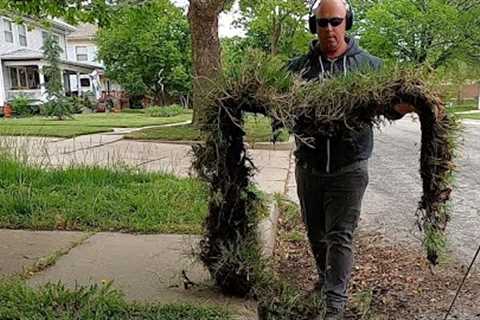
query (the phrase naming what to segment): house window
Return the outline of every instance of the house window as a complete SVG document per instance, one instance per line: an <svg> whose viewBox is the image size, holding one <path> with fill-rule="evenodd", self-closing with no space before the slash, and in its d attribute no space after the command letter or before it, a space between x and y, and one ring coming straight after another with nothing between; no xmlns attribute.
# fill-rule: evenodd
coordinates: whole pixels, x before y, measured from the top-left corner
<svg viewBox="0 0 480 320"><path fill-rule="evenodd" d="M18 25L18 32L19 42L20 46L27 46L27 34L25 25Z"/></svg>
<svg viewBox="0 0 480 320"><path fill-rule="evenodd" d="M42 31L42 37L43 45L45 45L47 39L49 34L47 31ZM58 45L59 43L60 45L60 39L58 35L52 34L51 34Z"/></svg>
<svg viewBox="0 0 480 320"><path fill-rule="evenodd" d="M10 70L10 90L31 90L40 89L39 70L37 66L23 66L19 67L13 67L9 68Z"/></svg>
<svg viewBox="0 0 480 320"><path fill-rule="evenodd" d="M81 88L82 87L90 87L90 79L87 78L84 78L80 79Z"/></svg>
<svg viewBox="0 0 480 320"><path fill-rule="evenodd" d="M6 19L3 19L4 31L5 42L13 43L13 29L12 22Z"/></svg>
<svg viewBox="0 0 480 320"><path fill-rule="evenodd" d="M76 60L79 61L88 61L88 56L87 47L83 46L77 46L76 49Z"/></svg>
<svg viewBox="0 0 480 320"><path fill-rule="evenodd" d="M58 35L50 33L46 31L42 31L42 40L43 46L42 50L45 46L46 42L49 35L50 34L53 38L56 43L60 46L60 50L62 54L64 51L62 47L60 45L60 37Z"/></svg>

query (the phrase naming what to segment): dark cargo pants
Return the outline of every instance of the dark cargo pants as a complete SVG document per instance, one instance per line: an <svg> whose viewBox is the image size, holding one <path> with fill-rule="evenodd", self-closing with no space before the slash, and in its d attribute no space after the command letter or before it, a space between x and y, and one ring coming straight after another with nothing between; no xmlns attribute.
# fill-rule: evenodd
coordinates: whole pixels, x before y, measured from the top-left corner
<svg viewBox="0 0 480 320"><path fill-rule="evenodd" d="M304 163L298 162L296 168L297 191L299 196L303 219L307 229L308 236L316 262L321 284L326 296L327 307L343 309L347 300L347 288L351 273L353 261L352 246L353 233L357 225L360 213L362 199L368 183L368 161L360 161L329 174L319 172Z"/></svg>

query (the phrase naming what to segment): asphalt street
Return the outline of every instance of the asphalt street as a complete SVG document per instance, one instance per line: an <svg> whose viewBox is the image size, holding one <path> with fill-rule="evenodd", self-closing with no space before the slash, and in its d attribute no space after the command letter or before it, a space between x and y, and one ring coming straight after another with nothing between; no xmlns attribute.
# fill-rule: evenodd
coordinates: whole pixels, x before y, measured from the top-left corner
<svg viewBox="0 0 480 320"><path fill-rule="evenodd" d="M365 196L360 227L372 231L379 231L393 241L410 241L414 240L420 243L420 234L416 225L415 211L421 196L421 181L419 171L420 143L420 122L409 116L401 120L375 131L375 143L374 152L370 161L370 183ZM465 121L458 158L456 159L457 167L456 181L452 197L453 208L452 219L448 226L448 248L452 254L464 262L470 261L480 242L480 121Z"/></svg>

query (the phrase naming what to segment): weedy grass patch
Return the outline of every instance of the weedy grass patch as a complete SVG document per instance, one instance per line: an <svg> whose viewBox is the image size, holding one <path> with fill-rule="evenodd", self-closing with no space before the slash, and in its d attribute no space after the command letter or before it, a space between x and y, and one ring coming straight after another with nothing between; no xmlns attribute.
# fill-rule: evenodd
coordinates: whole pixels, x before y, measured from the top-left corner
<svg viewBox="0 0 480 320"><path fill-rule="evenodd" d="M8 156L0 156L0 226L4 228L21 228L43 230L125 231L147 233L179 233L196 234L201 233L202 227L207 211L207 192L205 183L193 178L180 178L167 174L144 172L121 167L111 168L104 168L88 166L75 166L64 168L44 168L15 160Z"/></svg>
<svg viewBox="0 0 480 320"><path fill-rule="evenodd" d="M9 320L32 319L53 320L62 319L67 320L82 319L137 320L141 319L158 320L229 320L233 318L231 313L218 307L207 305L200 306L183 304L158 305L152 304L130 304L126 302L121 292L112 288L110 283L102 286L96 285L88 287L77 287L73 289L67 289L61 284L51 284L35 289L29 287L23 282L16 280L0 280L0 319Z"/></svg>

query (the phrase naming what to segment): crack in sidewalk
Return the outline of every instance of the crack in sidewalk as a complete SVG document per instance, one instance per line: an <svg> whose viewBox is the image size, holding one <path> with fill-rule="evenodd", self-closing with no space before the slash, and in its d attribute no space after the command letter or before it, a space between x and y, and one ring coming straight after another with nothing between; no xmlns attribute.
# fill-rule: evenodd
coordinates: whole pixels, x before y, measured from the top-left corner
<svg viewBox="0 0 480 320"><path fill-rule="evenodd" d="M25 280L27 280L31 278L35 275L43 271L56 264L57 261L60 257L68 255L70 251L76 247L81 245L84 243L94 235L97 233L95 232L89 232L83 236L79 239L75 241L72 241L68 247L58 250L53 253L49 255L38 258L36 262L32 266L24 267L23 273L19 275Z"/></svg>

